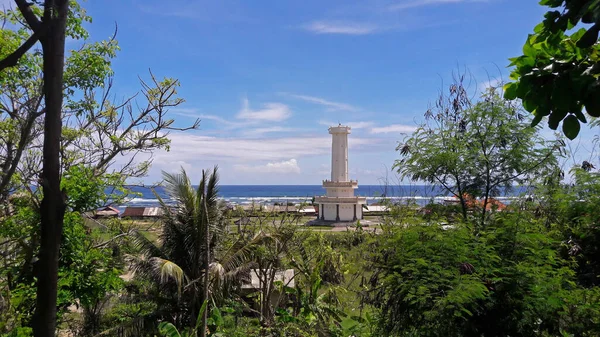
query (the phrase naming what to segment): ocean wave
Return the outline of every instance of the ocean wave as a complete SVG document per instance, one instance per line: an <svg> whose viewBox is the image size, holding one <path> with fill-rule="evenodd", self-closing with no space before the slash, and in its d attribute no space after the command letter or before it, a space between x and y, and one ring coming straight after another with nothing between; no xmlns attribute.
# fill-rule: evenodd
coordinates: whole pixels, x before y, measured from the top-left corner
<svg viewBox="0 0 600 337"><path fill-rule="evenodd" d="M310 202L313 197L299 196L259 196L255 197L249 196L233 196L231 197L222 197L219 199L228 203L236 205L266 204L283 203L294 203L296 204ZM434 196L412 195L405 195L403 196L366 196L367 202L371 203L383 201L399 202L406 201L415 201L419 204L425 204L429 201L440 202L456 200L456 197L438 195ZM158 198L152 198L136 197L126 201L120 206L159 206ZM532 195L523 195L521 196L502 196L494 197L494 199L504 202L509 203L519 199L529 198ZM174 199L163 196L165 203L170 205L176 202Z"/></svg>

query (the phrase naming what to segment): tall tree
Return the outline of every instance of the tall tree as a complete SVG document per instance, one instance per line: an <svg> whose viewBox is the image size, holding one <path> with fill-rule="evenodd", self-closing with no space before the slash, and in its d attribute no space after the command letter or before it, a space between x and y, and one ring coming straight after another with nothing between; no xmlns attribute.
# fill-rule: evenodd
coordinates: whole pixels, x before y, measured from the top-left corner
<svg viewBox="0 0 600 337"><path fill-rule="evenodd" d="M23 0L14 0L33 33L29 39L13 53L0 62L0 70L10 66L16 65L18 61L35 43L40 42L43 50L43 87L45 106L43 158L43 168L41 176L41 183L44 195L40 209L41 220L40 251L38 265L37 301L33 328L35 336L55 336L58 267L59 253L64 214L66 207L65 196L60 187L60 147L62 124L61 114L63 97L64 53L67 18L69 10L69 0L48 0L44 1L42 18L37 17L30 4Z"/></svg>
<svg viewBox="0 0 600 337"><path fill-rule="evenodd" d="M152 76L152 86L142 82L143 94L149 103L136 114L131 108L132 97L119 105L109 101L111 82L110 58L114 57L117 46L114 38L109 41L87 44L65 56L65 36L76 39L87 38L87 32L81 26L82 22L90 20L76 2L71 0L47 0L43 2L29 3L24 0L15 0L19 12L9 10L2 13L2 19L13 24L9 29L0 29L0 87L0 164L3 169L0 179L0 200L5 201L9 193L19 187L27 189L32 183L41 187L43 198L38 204L41 222L39 235L34 233L27 251L38 254L36 265L37 291L34 321L35 336L53 336L55 332L58 261L64 214L67 206L65 193L61 189L61 176L70 166L82 164L93 169L93 175L104 175L114 165L114 158L121 154L131 154L132 158L139 152L150 152L154 149L168 148L168 130L181 129L172 127L173 120L165 118L168 107L180 104L182 100L176 97L178 81L170 79L159 81ZM127 177L144 175L148 168L148 162L136 166L132 160L115 171L123 174L121 182ZM106 89L98 101L95 94L105 83ZM25 266L30 265L34 259L30 256L23 261ZM35 49L39 42L42 51ZM43 136L43 144L38 143Z"/></svg>
<svg viewBox="0 0 600 337"><path fill-rule="evenodd" d="M62 124L63 85L65 36L69 2L68 0L46 0L44 7L43 21L46 31L40 39L44 55L43 67L45 108L43 156L43 166L41 181L44 194L40 208L41 221L40 244L36 312L34 318L34 336L39 337L50 337L55 335L56 323L56 307L59 254L66 203L66 196L61 190L60 151Z"/></svg>
<svg viewBox="0 0 600 337"><path fill-rule="evenodd" d="M581 127L580 123L587 123L585 112L592 117L600 117L600 44L598 40L600 29L600 2L596 0L543 0L539 3L550 8L543 21L534 28L534 33L529 35L523 47L523 55L510 59L513 70L510 78L516 81L505 85L505 99L521 99L526 110L534 114L532 125L537 125L544 117L548 116L548 126L555 131L562 121L562 132L571 140L578 136ZM581 27L572 32L577 27Z"/></svg>
<svg viewBox="0 0 600 337"><path fill-rule="evenodd" d="M408 177L416 181L424 181L439 187L460 200L463 217L467 220L467 210L470 206L470 197L483 199L480 220L480 226L485 223L490 198L500 193L502 189L510 189L515 183L526 184L539 176L548 167L554 165L554 158L551 150L533 127L529 127L527 118L516 104L503 100L493 88L485 92L479 102L472 103L463 84L464 77L460 77L449 89L447 96L442 94L434 107L428 110L425 115L425 122L397 148L403 158L396 161L394 166L403 177Z"/></svg>

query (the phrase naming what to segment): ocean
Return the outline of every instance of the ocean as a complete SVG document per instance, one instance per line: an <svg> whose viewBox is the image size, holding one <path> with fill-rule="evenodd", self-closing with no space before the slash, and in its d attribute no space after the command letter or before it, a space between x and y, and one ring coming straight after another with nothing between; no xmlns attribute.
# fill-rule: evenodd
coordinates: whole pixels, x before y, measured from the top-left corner
<svg viewBox="0 0 600 337"><path fill-rule="evenodd" d="M270 204L277 203L293 203L310 202L312 197L325 194L325 189L320 185L219 185L219 197L229 203L242 205L256 203ZM424 185L398 185L394 186L372 185L360 185L355 191L355 195L366 197L369 204L380 201L384 198L398 201L412 199L419 205L424 205L432 201L440 202L449 197L442 189ZM131 190L140 194L130 199L118 207L135 206L142 206L147 207L158 206L158 201L151 189L134 185ZM525 193L526 188L518 187L500 195L496 198L506 203L518 196ZM156 187L155 192L168 203L175 202L166 193L163 187Z"/></svg>

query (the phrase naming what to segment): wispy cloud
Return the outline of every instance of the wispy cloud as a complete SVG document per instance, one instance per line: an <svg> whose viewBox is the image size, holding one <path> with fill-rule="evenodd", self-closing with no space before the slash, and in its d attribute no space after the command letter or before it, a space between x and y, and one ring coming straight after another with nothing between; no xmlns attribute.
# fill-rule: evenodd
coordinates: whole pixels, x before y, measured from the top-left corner
<svg viewBox="0 0 600 337"><path fill-rule="evenodd" d="M247 130L243 132L243 135L247 137L258 137L273 133L288 133L298 131L298 129L287 127L275 126L271 126L273 127L263 127L251 129Z"/></svg>
<svg viewBox="0 0 600 337"><path fill-rule="evenodd" d="M492 78L488 80L483 82L481 82L478 86L478 91L481 92L485 92L487 89L492 88L496 88L502 86L502 79L500 78Z"/></svg>
<svg viewBox="0 0 600 337"><path fill-rule="evenodd" d="M236 117L239 119L242 119L250 121L282 121L288 119L292 114L288 106L284 104L280 103L267 103L263 104L262 108L257 110L251 110L248 99L243 99L242 108Z"/></svg>
<svg viewBox="0 0 600 337"><path fill-rule="evenodd" d="M365 35L375 33L380 29L376 25L365 23L354 22L346 21L313 21L302 26L303 29L316 34L330 34L353 35Z"/></svg>
<svg viewBox="0 0 600 337"><path fill-rule="evenodd" d="M374 123L370 121L347 122L345 122L339 121L341 122L338 122L351 127L351 129L364 129L372 127ZM329 126L333 126L338 124L338 123L330 121L322 120L318 122L320 125Z"/></svg>
<svg viewBox="0 0 600 337"><path fill-rule="evenodd" d="M282 93L283 95L294 98L302 100L308 102L325 106L331 111L344 111L355 112L360 110L359 108L349 104L331 101L323 98L312 96L296 94L288 93Z"/></svg>
<svg viewBox="0 0 600 337"><path fill-rule="evenodd" d="M284 161L274 162L269 162L265 165L257 165L253 166L249 165L234 165L234 169L238 171L246 172L259 173L268 173L287 174L291 173L296 174L300 174L301 170L296 159L292 158L292 159Z"/></svg>
<svg viewBox="0 0 600 337"><path fill-rule="evenodd" d="M200 110L193 108L173 108L169 110L169 113L174 115L196 119L200 119L202 123L202 121L209 120L217 122L224 125L230 129L235 128L242 127L248 124L244 122L234 122L218 116L209 114L204 114L197 112Z"/></svg>
<svg viewBox="0 0 600 337"><path fill-rule="evenodd" d="M413 126L400 124L394 124L390 125L381 127L374 127L370 129L370 132L374 134L396 133L411 133L415 131L417 127Z"/></svg>
<svg viewBox="0 0 600 337"><path fill-rule="evenodd" d="M185 161L191 158L202 158L206 160L211 160L241 162L266 161L272 162L307 156L326 155L330 153L331 147L331 139L329 135L324 135L320 137L296 136L285 137L249 139L245 138L199 136L189 133L173 133L168 136L171 140L171 151L156 153L156 159L174 162L180 160ZM350 149L359 150L364 147L371 148L379 144L381 140L374 138L351 137L349 144Z"/></svg>
<svg viewBox="0 0 600 337"><path fill-rule="evenodd" d="M486 2L489 0L411 0L407 1L403 1L389 6L387 10L394 11L399 11L421 7L449 4L465 3L480 2Z"/></svg>

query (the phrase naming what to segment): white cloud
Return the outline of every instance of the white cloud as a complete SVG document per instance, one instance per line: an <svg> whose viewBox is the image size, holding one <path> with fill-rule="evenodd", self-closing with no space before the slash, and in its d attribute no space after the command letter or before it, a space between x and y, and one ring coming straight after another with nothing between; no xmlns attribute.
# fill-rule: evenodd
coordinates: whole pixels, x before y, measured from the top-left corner
<svg viewBox="0 0 600 337"><path fill-rule="evenodd" d="M291 112L288 106L284 104L280 103L265 103L262 108L263 109L255 110L250 109L249 103L248 99L243 99L243 103L242 108L238 114L237 113L237 118L252 121L283 121L291 116Z"/></svg>
<svg viewBox="0 0 600 337"><path fill-rule="evenodd" d="M272 126L274 127L267 127L261 128L249 129L243 132L244 137L245 136L252 137L257 137L262 136L269 133L281 133L285 132L287 133L297 131L297 129L288 127Z"/></svg>
<svg viewBox="0 0 600 337"><path fill-rule="evenodd" d="M248 165L235 165L234 169L238 171L260 173L277 173L282 174L291 173L298 174L301 172L300 168L296 159L292 158L292 159L285 161L274 162L270 162L265 165L250 166Z"/></svg>
<svg viewBox="0 0 600 337"><path fill-rule="evenodd" d="M411 0L409 1L403 1L389 6L387 10L394 11L400 11L415 8L428 6L448 4L452 4L472 2L487 2L487 0Z"/></svg>
<svg viewBox="0 0 600 337"><path fill-rule="evenodd" d="M198 158L203 160L237 162L270 161L277 161L306 156L323 155L329 154L331 145L331 139L328 134L320 137L307 137L297 136L293 137L261 138L251 139L201 136L190 133L183 133L177 132L169 135L171 143L169 152L159 152L155 154L155 159L168 162L188 161L192 158ZM350 149L365 146L373 146L379 143L378 139L351 137L349 143Z"/></svg>
<svg viewBox="0 0 600 337"><path fill-rule="evenodd" d="M360 109L356 107L349 104L337 102L330 101L323 98L313 96L303 95L296 94L284 93L284 95L302 100L313 103L321 105L328 107L332 111L351 111L349 112L359 111Z"/></svg>
<svg viewBox="0 0 600 337"><path fill-rule="evenodd" d="M349 126L354 130L359 129L371 128L374 124L373 122L369 121L348 122L344 122L342 121L338 123L340 123L344 125ZM322 120L318 122L320 125L329 126L333 126L339 124L331 121L329 121Z"/></svg>
<svg viewBox="0 0 600 337"><path fill-rule="evenodd" d="M174 115L196 119L200 119L202 128L202 122L208 120L215 121L226 126L228 130L229 129L233 129L249 125L245 122L234 122L221 117L215 115L205 114L198 113L198 109L190 108L174 108L169 110L169 113Z"/></svg>
<svg viewBox="0 0 600 337"><path fill-rule="evenodd" d="M502 79L500 78L492 78L479 84L478 89L479 92L483 92L490 88L495 88L500 86L501 84L502 86Z"/></svg>
<svg viewBox="0 0 600 337"><path fill-rule="evenodd" d="M371 128L370 132L374 134L393 133L409 133L414 132L417 128L414 126L405 125L401 124L394 124L390 125L381 127L375 127Z"/></svg>
<svg viewBox="0 0 600 337"><path fill-rule="evenodd" d="M308 31L318 34L332 34L355 35L365 35L374 33L378 31L378 27L374 25L362 23L342 21L313 21L315 22L308 23L302 26L302 28Z"/></svg>

